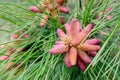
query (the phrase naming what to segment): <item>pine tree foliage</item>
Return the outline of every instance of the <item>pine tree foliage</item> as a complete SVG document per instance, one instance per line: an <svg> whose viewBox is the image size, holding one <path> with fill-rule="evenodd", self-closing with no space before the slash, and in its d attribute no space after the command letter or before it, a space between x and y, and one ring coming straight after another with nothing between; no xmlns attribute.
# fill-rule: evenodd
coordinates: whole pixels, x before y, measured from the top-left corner
<svg viewBox="0 0 120 80"><path fill-rule="evenodd" d="M89 37L94 38L99 38L101 42L100 43L101 48L100 49L97 53L97 55L93 58L91 63L89 64L84 72L78 69L76 66L71 68L67 68L63 62L63 56L62 54L54 55L49 54L49 49L53 46L55 41L58 39L56 33L57 28L62 28L60 29L64 30L64 26L58 21L58 17L54 18L50 17L50 18L44 27L40 27L39 25L39 21L41 18L42 13L37 13L37 14L30 11L29 12L29 7L33 5L36 7L40 0L0 0L0 45L9 45L4 48L0 49L0 57L1 55L5 55L6 51L10 48L12 48L16 49L10 57L10 59L4 61L0 59L0 80L120 80L120 1L118 0L85 0L72 0L66 0L67 2L67 7L69 8L70 12L69 14L60 14L60 15L66 23L69 23L72 18L76 18L79 22L81 22L83 29L87 24L92 23L94 23L94 27L92 31L89 35ZM9 40L11 35L12 34L19 34L20 36L15 40L11 41ZM14 62L12 66L7 69L4 68L7 63L9 63L10 62ZM98 12L102 12L101 17L100 19L96 19L96 16L100 13ZM105 12L108 7L109 7L113 8L107 13ZM27 34L31 37L28 38L22 38L25 34ZM110 15L113 17L106 21L106 17ZM24 34L22 34L20 35L19 32L24 30ZM12 67L16 64L18 64L17 65L16 69Z"/></svg>

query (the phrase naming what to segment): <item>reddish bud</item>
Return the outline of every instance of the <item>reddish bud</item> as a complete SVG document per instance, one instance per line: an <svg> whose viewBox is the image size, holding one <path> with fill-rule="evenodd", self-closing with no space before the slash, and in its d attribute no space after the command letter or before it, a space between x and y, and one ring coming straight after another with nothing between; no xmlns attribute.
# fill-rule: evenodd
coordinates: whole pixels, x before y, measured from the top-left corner
<svg viewBox="0 0 120 80"><path fill-rule="evenodd" d="M55 1L57 4L61 4L65 1L63 0L56 0Z"/></svg>
<svg viewBox="0 0 120 80"><path fill-rule="evenodd" d="M75 18L71 20L70 25L71 26L70 29L71 35L73 40L77 35L77 18L76 20Z"/></svg>
<svg viewBox="0 0 120 80"><path fill-rule="evenodd" d="M69 55L69 53L65 53L67 54L63 57L65 58L63 59L66 66L66 67L70 68L72 66L70 62Z"/></svg>
<svg viewBox="0 0 120 80"><path fill-rule="evenodd" d="M59 17L60 23L63 24L64 24L64 22L61 17Z"/></svg>
<svg viewBox="0 0 120 80"><path fill-rule="evenodd" d="M58 36L61 40L65 40L66 39L66 35L61 29L57 29L57 34Z"/></svg>
<svg viewBox="0 0 120 80"><path fill-rule="evenodd" d="M15 34L12 34L10 37L11 42L12 40L16 40L19 36Z"/></svg>
<svg viewBox="0 0 120 80"><path fill-rule="evenodd" d="M66 30L66 34L71 38L72 38L71 31L70 33L70 28L71 26L67 23L64 25Z"/></svg>
<svg viewBox="0 0 120 80"><path fill-rule="evenodd" d="M113 18L111 17L113 16L109 15L107 17L106 15L106 20L109 20Z"/></svg>
<svg viewBox="0 0 120 80"><path fill-rule="evenodd" d="M68 47L63 44L59 45L57 45L50 49L49 52L50 54L63 53L68 51Z"/></svg>
<svg viewBox="0 0 120 80"><path fill-rule="evenodd" d="M58 9L59 11L67 14L69 13L69 10L65 7L63 6L59 6Z"/></svg>
<svg viewBox="0 0 120 80"><path fill-rule="evenodd" d="M109 6L106 10L106 14L107 13L113 9L110 7Z"/></svg>
<svg viewBox="0 0 120 80"><path fill-rule="evenodd" d="M33 6L32 6L28 9L31 11L37 13L39 12L39 9L37 7Z"/></svg>
<svg viewBox="0 0 120 80"><path fill-rule="evenodd" d="M88 64L92 61L91 60L89 57L84 51L78 50L78 54L81 59L86 63Z"/></svg>
<svg viewBox="0 0 120 80"><path fill-rule="evenodd" d="M80 22L77 22L77 26L76 24L77 28L77 34L81 34L80 33L82 29L81 24L80 26Z"/></svg>
<svg viewBox="0 0 120 80"><path fill-rule="evenodd" d="M100 46L96 45L92 45L86 44L85 43L81 45L79 49L80 49L84 51L96 51L100 49Z"/></svg>
<svg viewBox="0 0 120 80"><path fill-rule="evenodd" d="M73 47L71 47L69 55L69 57L71 65L76 65L77 57L77 49Z"/></svg>
<svg viewBox="0 0 120 80"><path fill-rule="evenodd" d="M88 54L93 57L97 56L96 55L96 52L94 51L88 51Z"/></svg>
<svg viewBox="0 0 120 80"><path fill-rule="evenodd" d="M30 38L29 34L25 34L24 37L25 38Z"/></svg>
<svg viewBox="0 0 120 80"><path fill-rule="evenodd" d="M87 44L96 45L100 43L100 40L96 38L97 39L89 39L84 42Z"/></svg>
<svg viewBox="0 0 120 80"><path fill-rule="evenodd" d="M86 39L86 37L92 29L93 28L93 24L89 24L86 26L87 27L83 29L80 33L81 34L77 34L79 35L71 42L75 45L79 45L81 41L83 41L85 37Z"/></svg>
<svg viewBox="0 0 120 80"><path fill-rule="evenodd" d="M52 4L48 4L48 8L51 10L54 10L57 6L58 5Z"/></svg>
<svg viewBox="0 0 120 80"><path fill-rule="evenodd" d="M6 60L10 57L7 56L0 56L0 60Z"/></svg>
<svg viewBox="0 0 120 80"><path fill-rule="evenodd" d="M86 69L85 62L83 62L79 57L77 61L78 68L82 70L83 71Z"/></svg>
<svg viewBox="0 0 120 80"><path fill-rule="evenodd" d="M48 20L48 16L44 14L43 14L41 19L40 22L40 26L44 26Z"/></svg>
<svg viewBox="0 0 120 80"><path fill-rule="evenodd" d="M13 54L15 50L13 49L15 48L9 48L6 52L6 53L4 54L9 55Z"/></svg>
<svg viewBox="0 0 120 80"><path fill-rule="evenodd" d="M6 69L7 69L12 66L13 62L9 62L3 67Z"/></svg>

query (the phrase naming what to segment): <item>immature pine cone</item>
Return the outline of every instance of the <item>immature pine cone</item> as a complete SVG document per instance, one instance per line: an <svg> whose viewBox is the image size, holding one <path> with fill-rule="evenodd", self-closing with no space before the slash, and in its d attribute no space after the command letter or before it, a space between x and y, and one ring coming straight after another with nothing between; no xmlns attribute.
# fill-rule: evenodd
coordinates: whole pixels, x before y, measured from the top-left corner
<svg viewBox="0 0 120 80"><path fill-rule="evenodd" d="M66 34L60 29L57 29L57 34L60 40L55 42L55 44L49 51L50 54L65 54L64 57L64 62L67 67L71 67L75 65L77 65L80 69L84 71L86 67L85 68L85 64L90 64L91 60L92 59L88 56L94 57L96 54L96 50L97 52L100 48L100 46L98 45L100 41L101 40L94 38L96 39L86 39L89 33L92 29L93 28L93 24L91 24L91 23L87 25L83 30L80 25L80 24L76 19L72 19L71 23L70 21L70 26L68 23L63 26L65 26Z"/></svg>
<svg viewBox="0 0 120 80"><path fill-rule="evenodd" d="M64 3L64 0L54 0L56 1L50 0L41 0L40 4L36 7L37 6L32 6L28 9L31 11L37 13L42 13L46 12L48 14L42 14L42 17L40 21L40 26L44 26L48 20L50 15L51 16L54 18L57 16L59 16L58 13L58 12L62 12L67 14L68 12L69 14L69 10L64 6L62 6L62 3ZM60 22L63 24L63 20L59 17Z"/></svg>

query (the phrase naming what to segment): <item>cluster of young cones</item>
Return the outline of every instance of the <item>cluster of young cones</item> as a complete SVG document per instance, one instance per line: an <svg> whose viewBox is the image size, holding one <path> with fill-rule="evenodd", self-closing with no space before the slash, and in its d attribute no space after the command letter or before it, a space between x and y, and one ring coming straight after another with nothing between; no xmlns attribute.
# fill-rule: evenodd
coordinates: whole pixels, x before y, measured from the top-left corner
<svg viewBox="0 0 120 80"><path fill-rule="evenodd" d="M101 19L103 12L99 12L96 18L97 19ZM109 7L105 10L105 14L109 13L112 9L113 8ZM112 15L108 15L104 18L107 20L110 20L112 17Z"/></svg>
<svg viewBox="0 0 120 80"><path fill-rule="evenodd" d="M63 24L64 23L62 19L63 18L60 18L58 13L60 12L67 13L65 14L69 13L69 11L64 5L63 7L63 3L65 3L65 0L42 0L39 2L41 3L37 5L39 6L32 6L28 9L31 11L37 13L43 13L42 16L41 20L40 21L40 26L44 26L48 20L50 15L51 17L55 18L57 16L58 16L61 23ZM45 11L46 13L47 14L44 13Z"/></svg>
<svg viewBox="0 0 120 80"><path fill-rule="evenodd" d="M7 47L9 47L9 48L7 48L7 49L4 55L0 55L0 59L1 61L9 60L11 58L11 55L16 51L18 50L14 48L12 46L15 46L17 44L17 42L14 42L9 44L9 43L8 44L5 44L0 46L0 49L2 49ZM14 62L11 61L11 62L9 62L4 66L5 69L8 69L9 67L13 66L12 68L16 68L18 66L18 64L14 64ZM20 37L17 34L13 34L10 36L10 41L13 41L17 39ZM24 34L22 37L22 38L29 38L29 35L28 34L24 34L24 31L20 31L19 34L21 34L21 35ZM10 46L10 47L9 46ZM13 64L14 64L14 65Z"/></svg>
<svg viewBox="0 0 120 80"><path fill-rule="evenodd" d="M60 29L57 29L57 34L59 38L59 40L55 42L55 44L49 51L50 54L64 54L64 62L67 67L71 67L77 65L78 67L79 68L84 71L86 68L86 64L90 64L91 60L91 57L95 57L96 53L100 48L99 44L100 40L96 38L94 39L88 39L88 36L93 27L93 24L89 23L91 24L88 24L83 30L80 24L81 23L76 20L76 19L72 19L69 25L67 22L64 26L65 26L66 34Z"/></svg>

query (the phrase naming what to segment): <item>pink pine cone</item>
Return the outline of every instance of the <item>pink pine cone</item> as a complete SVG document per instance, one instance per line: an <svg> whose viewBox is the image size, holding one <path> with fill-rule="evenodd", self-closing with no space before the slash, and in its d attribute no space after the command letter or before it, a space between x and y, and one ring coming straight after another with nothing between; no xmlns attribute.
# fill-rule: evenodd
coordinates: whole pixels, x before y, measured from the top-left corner
<svg viewBox="0 0 120 80"><path fill-rule="evenodd" d="M65 26L66 33L64 33L61 29L57 29L57 33L59 40L60 41L56 41L54 46L49 51L50 54L65 54L64 57L64 62L67 68L68 66L68 68L76 65L77 65L79 69L81 69L83 72L86 68L86 64L90 64L90 63L92 59L88 56L94 57L95 57L95 56L97 52L100 48L99 44L100 42L100 40L96 38L94 39L87 39L87 38L93 27L93 24L92 23L88 24L83 30L80 24L80 22L76 21L78 20L74 18L74 19L71 20L70 24L66 23L64 26Z"/></svg>

